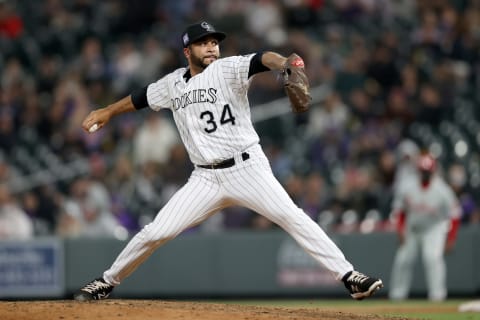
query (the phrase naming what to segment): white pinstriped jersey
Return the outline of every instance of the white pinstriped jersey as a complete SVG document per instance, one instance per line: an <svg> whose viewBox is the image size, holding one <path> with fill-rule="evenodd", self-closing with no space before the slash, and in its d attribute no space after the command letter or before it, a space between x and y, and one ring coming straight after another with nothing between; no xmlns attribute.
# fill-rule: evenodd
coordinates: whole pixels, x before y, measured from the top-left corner
<svg viewBox="0 0 480 320"><path fill-rule="evenodd" d="M191 160L194 164L213 164L232 157L259 142L259 138L252 124L247 93L250 82L248 77L250 62L254 54L243 56L235 56L219 59L210 64L205 70L186 81L184 76L188 69L180 68L165 76L156 82L149 85L147 89L147 98L150 108L157 111L163 108L171 109L182 140L186 148Z"/></svg>
<svg viewBox="0 0 480 320"><path fill-rule="evenodd" d="M407 227L424 230L431 226L437 222L444 221L453 218L458 218L461 213L461 208L453 191L441 177L435 175L427 188L422 188L419 178L411 180L410 183L405 183L403 187L395 198L393 204L393 211L402 210L407 214Z"/></svg>

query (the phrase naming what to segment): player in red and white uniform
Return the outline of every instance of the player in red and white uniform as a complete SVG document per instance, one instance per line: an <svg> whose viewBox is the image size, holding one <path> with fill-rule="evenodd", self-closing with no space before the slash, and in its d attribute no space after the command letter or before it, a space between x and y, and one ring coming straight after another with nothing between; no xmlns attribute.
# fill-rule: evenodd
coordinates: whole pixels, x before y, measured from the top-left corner
<svg viewBox="0 0 480 320"><path fill-rule="evenodd" d="M461 213L461 208L454 192L441 176L435 173L437 165L434 157L429 154L422 154L417 161L419 175L403 185L394 197L392 212L397 222L397 230L400 242L400 246L395 257L391 277L389 297L394 300L406 299L409 293L413 274L413 266L420 247L424 264L428 290L429 300L438 301L444 300L447 296L446 279L446 269L444 254L453 248L459 224Z"/></svg>

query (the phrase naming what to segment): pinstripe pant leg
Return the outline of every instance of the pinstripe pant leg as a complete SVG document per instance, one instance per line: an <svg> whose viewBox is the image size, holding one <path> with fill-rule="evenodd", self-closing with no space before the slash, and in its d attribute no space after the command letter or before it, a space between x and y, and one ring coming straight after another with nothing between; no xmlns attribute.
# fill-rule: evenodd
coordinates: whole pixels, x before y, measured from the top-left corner
<svg viewBox="0 0 480 320"><path fill-rule="evenodd" d="M268 165L261 161L248 163L233 170L228 176L221 180L230 181L225 184L227 194L235 198L238 204L249 208L264 216L284 229L298 242L301 247L322 265L331 272L336 279L340 280L344 274L354 269L351 264L336 245L326 234L317 223L310 218L305 212L296 205L272 173Z"/></svg>
<svg viewBox="0 0 480 320"><path fill-rule="evenodd" d="M129 241L127 245L118 256L110 268L104 272L103 278L112 285L118 285L127 277L155 251L159 247L175 237L187 228L197 224L204 220L221 208L223 203L221 189L215 179L211 179L205 171L199 172L196 170L192 174L188 182L178 191L173 196L163 208L159 212L153 221L147 225Z"/></svg>

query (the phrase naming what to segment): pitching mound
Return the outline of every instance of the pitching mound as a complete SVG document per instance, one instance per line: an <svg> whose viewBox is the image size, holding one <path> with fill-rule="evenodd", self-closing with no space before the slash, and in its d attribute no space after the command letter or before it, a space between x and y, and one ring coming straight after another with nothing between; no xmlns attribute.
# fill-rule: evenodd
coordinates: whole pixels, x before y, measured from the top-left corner
<svg viewBox="0 0 480 320"><path fill-rule="evenodd" d="M66 320L70 319L79 320L127 320L143 320L150 319L187 320L191 319L200 320L289 320L298 320L319 319L328 320L393 319L377 315L355 314L346 312L326 310L318 308L261 307L197 302L179 302L148 300L111 300L92 302L81 302L61 300L55 301L30 301L0 302L0 319L5 320Z"/></svg>

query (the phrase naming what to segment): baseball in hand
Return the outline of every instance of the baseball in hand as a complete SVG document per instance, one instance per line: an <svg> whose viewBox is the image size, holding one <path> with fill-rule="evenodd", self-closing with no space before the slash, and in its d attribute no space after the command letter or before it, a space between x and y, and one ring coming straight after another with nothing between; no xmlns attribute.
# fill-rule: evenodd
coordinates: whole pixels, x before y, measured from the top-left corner
<svg viewBox="0 0 480 320"><path fill-rule="evenodd" d="M99 127L98 124L94 123L96 124L94 124L89 128L89 132L92 133L96 131L96 129L97 131Z"/></svg>

